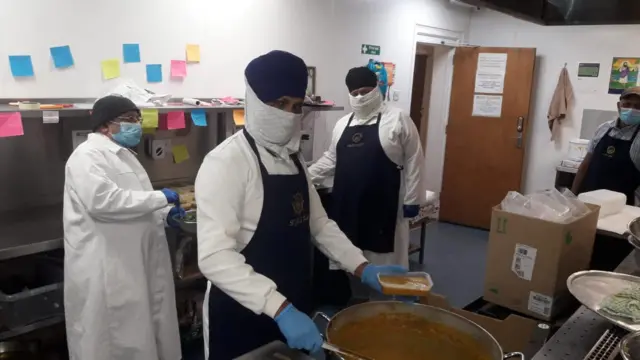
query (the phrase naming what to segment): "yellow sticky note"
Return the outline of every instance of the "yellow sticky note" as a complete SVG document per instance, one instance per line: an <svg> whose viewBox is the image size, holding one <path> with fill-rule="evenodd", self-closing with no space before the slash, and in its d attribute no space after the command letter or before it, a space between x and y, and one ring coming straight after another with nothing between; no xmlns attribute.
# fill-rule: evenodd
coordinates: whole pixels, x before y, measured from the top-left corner
<svg viewBox="0 0 640 360"><path fill-rule="evenodd" d="M145 134L154 134L156 133L156 129L154 128L149 128L143 127L142 129L142 133Z"/></svg>
<svg viewBox="0 0 640 360"><path fill-rule="evenodd" d="M243 126L245 123L244 110L234 110L233 113L233 119L236 126Z"/></svg>
<svg viewBox="0 0 640 360"><path fill-rule="evenodd" d="M200 46L196 44L187 44L186 49L186 57L188 62L200 62Z"/></svg>
<svg viewBox="0 0 640 360"><path fill-rule="evenodd" d="M143 109L141 110L142 120L142 127L145 128L154 128L154 129L158 127L158 120L159 116L158 111L157 109Z"/></svg>
<svg viewBox="0 0 640 360"><path fill-rule="evenodd" d="M176 145L172 147L172 150L174 161L177 164L181 163L189 159L190 157L187 147L184 145Z"/></svg>
<svg viewBox="0 0 640 360"><path fill-rule="evenodd" d="M101 62L102 73L103 75L103 79L106 80L112 79L120 77L120 64L119 59L109 59Z"/></svg>

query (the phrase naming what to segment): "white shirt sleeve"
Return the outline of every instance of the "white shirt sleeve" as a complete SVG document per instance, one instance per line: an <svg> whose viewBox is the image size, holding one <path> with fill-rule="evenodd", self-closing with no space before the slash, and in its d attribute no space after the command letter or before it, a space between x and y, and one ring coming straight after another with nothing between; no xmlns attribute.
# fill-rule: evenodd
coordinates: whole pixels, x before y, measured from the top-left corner
<svg viewBox="0 0 640 360"><path fill-rule="evenodd" d="M103 155L98 151L88 151L75 154L66 165L65 186L74 193L86 208L88 213L96 218L104 221L125 220L149 214L166 207L168 203L163 193L159 191L142 191L122 189L109 176L107 172L108 165Z"/></svg>
<svg viewBox="0 0 640 360"><path fill-rule="evenodd" d="M336 157L336 152L337 144L341 137L346 125L345 119L343 116L336 124L332 132L332 139L328 150L324 152L323 156L307 169L311 180L314 184L321 184L326 179L335 175Z"/></svg>
<svg viewBox="0 0 640 360"><path fill-rule="evenodd" d="M405 195L403 204L408 205L423 205L426 201L426 196L422 173L425 161L422 149L420 136L414 123L410 117L401 111L399 118L400 132L399 136L403 151L405 182Z"/></svg>
<svg viewBox="0 0 640 360"><path fill-rule="evenodd" d="M240 217L244 206L246 188L248 180L247 167L242 164L210 154L204 160L198 172L195 184L195 194L198 211L197 232L199 267L203 275L217 287L239 303L257 314L263 313L273 318L286 298L276 290L277 286L272 280L256 272L246 261L245 257L237 251L236 237L241 227Z"/></svg>
<svg viewBox="0 0 640 360"><path fill-rule="evenodd" d="M335 222L329 219L323 207L319 196L311 181L309 179L310 217L310 229L312 237L318 249L330 259L338 263L341 268L353 274L358 266L368 261L363 255L361 250L354 245L339 228Z"/></svg>

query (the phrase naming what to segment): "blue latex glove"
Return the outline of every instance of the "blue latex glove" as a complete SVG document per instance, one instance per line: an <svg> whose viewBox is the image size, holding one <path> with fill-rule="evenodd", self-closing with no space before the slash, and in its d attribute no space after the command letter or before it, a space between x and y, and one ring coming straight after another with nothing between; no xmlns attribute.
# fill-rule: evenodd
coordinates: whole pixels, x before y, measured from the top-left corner
<svg viewBox="0 0 640 360"><path fill-rule="evenodd" d="M167 219L167 223L170 227L175 228L179 228L180 226L178 222L173 218L175 217L182 218L186 215L186 211L182 208L178 206L174 206L174 207L170 209Z"/></svg>
<svg viewBox="0 0 640 360"><path fill-rule="evenodd" d="M419 205L403 205L403 213L405 218L413 218L419 215L420 207Z"/></svg>
<svg viewBox="0 0 640 360"><path fill-rule="evenodd" d="M180 201L178 193L170 189L165 188L160 191L166 196L168 203L173 204L179 205L179 201Z"/></svg>
<svg viewBox="0 0 640 360"><path fill-rule="evenodd" d="M361 278L362 283L367 285L377 291L382 293L382 288L378 278L378 274L404 274L408 272L408 269L398 265L386 265L380 266L369 264L364 269Z"/></svg>
<svg viewBox="0 0 640 360"><path fill-rule="evenodd" d="M323 343L320 333L315 324L310 317L296 309L292 304L288 304L274 319L283 335L286 339L287 343L290 348L307 350L313 353L319 351Z"/></svg>

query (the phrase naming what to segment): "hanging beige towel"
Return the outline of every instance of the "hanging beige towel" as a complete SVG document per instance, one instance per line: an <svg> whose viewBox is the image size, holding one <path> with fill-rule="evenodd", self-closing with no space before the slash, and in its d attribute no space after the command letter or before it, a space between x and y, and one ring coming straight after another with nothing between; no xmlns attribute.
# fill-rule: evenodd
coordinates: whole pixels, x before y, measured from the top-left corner
<svg viewBox="0 0 640 360"><path fill-rule="evenodd" d="M568 71L565 66L561 71L557 86L554 92L548 112L548 123L551 134L551 139L553 140L556 133L558 132L553 130L567 114L568 109L573 99L574 94Z"/></svg>

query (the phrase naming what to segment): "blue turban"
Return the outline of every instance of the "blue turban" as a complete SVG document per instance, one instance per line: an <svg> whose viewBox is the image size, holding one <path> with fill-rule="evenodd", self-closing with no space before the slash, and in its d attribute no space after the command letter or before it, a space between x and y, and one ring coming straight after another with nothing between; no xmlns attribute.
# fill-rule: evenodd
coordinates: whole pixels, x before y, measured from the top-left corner
<svg viewBox="0 0 640 360"><path fill-rule="evenodd" d="M264 103L274 101L284 96L300 98L304 98L306 91L308 80L307 66L302 59L290 53L283 51L275 50L261 56L251 61L247 66L245 70L245 77L249 85L258 98Z"/></svg>

